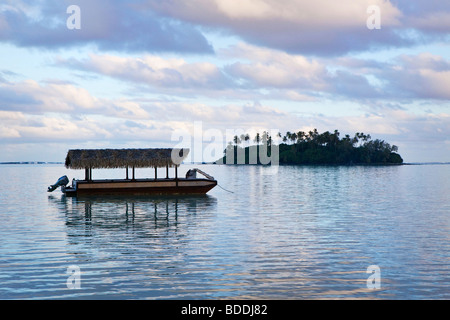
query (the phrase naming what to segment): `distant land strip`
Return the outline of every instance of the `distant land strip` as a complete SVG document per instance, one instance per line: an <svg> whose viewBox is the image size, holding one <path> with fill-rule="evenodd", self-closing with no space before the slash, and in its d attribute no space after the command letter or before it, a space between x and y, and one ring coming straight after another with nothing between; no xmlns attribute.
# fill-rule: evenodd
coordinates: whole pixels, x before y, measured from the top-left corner
<svg viewBox="0 0 450 320"><path fill-rule="evenodd" d="M63 164L63 162L52 162L34 161L12 161L8 162L0 162L0 164L5 164L3 165L12 164Z"/></svg>

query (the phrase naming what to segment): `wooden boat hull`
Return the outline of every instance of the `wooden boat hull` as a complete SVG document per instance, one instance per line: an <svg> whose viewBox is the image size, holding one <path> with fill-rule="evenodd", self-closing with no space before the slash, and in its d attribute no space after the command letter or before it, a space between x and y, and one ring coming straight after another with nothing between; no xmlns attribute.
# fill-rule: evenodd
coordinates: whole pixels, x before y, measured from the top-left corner
<svg viewBox="0 0 450 320"><path fill-rule="evenodd" d="M76 187L66 187L61 190L68 196L91 195L116 195L120 194L133 195L145 195L186 194L205 194L217 185L217 180L201 179L138 179L134 180L94 180L90 181L82 180L77 181L74 185Z"/></svg>

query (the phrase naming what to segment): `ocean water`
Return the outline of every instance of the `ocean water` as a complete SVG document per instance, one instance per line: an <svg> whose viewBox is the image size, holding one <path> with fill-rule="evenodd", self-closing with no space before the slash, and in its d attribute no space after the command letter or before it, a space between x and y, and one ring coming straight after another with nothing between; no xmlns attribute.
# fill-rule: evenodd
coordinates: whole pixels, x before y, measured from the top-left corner
<svg viewBox="0 0 450 320"><path fill-rule="evenodd" d="M161 197L65 198L59 190L47 194L47 187L63 175L81 178L85 172L64 169L63 165L0 165L0 299L450 299L450 165L358 166L280 166L277 170L259 166L183 165L179 172L183 173L194 166L216 177L220 184L205 196ZM119 178L124 176L124 170L94 170L94 178ZM136 177L153 176L153 170L140 170Z"/></svg>

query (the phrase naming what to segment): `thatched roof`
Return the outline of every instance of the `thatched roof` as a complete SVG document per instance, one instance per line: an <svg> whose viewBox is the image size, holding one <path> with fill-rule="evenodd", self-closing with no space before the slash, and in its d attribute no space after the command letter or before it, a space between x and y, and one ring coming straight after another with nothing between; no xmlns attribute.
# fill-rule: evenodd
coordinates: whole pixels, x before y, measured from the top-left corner
<svg viewBox="0 0 450 320"><path fill-rule="evenodd" d="M91 168L95 169L102 168L117 168L134 167L138 168L151 167L168 167L178 166L188 155L190 149L171 149L167 148L165 149L85 149L69 150L65 162L66 168L73 169L78 169Z"/></svg>

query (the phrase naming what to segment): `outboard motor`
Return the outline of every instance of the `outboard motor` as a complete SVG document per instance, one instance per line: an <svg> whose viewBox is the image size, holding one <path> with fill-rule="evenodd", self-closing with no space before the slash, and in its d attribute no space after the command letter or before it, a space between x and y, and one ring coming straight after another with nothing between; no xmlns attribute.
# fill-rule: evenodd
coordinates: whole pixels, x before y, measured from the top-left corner
<svg viewBox="0 0 450 320"><path fill-rule="evenodd" d="M48 187L48 192L52 192L56 189L61 186L66 186L69 182L69 180L67 176L63 176L59 178L56 183Z"/></svg>
<svg viewBox="0 0 450 320"><path fill-rule="evenodd" d="M190 169L186 174L186 179L196 179L196 173L197 173L196 169Z"/></svg>

